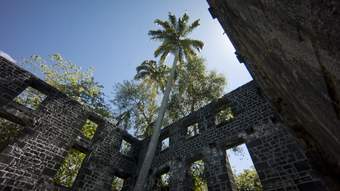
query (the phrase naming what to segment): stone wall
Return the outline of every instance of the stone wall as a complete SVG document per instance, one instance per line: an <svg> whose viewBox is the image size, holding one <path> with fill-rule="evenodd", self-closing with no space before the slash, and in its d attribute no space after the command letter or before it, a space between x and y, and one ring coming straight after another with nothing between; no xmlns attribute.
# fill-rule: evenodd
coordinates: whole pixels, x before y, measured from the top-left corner
<svg viewBox="0 0 340 191"><path fill-rule="evenodd" d="M209 191L228 190L235 190L233 179L228 162L226 159L226 150L242 143L246 144L262 183L264 190L328 190L322 179L312 168L305 153L304 149L277 116L276 116L267 100L263 97L255 82L251 82L230 93L171 125L163 130L161 136L161 140L167 137L170 137L170 145L168 149L161 151L160 146L157 155L153 163L153 169L149 176L154 178L165 169L169 169L170 173L170 190L192 190L192 185L189 170L189 165L196 160L201 159L205 162L206 174ZM216 124L215 116L224 105L230 105L235 116L231 120ZM193 137L186 136L187 127L198 122L199 134ZM154 184L152 178L149 184Z"/></svg>
<svg viewBox="0 0 340 191"><path fill-rule="evenodd" d="M234 45L239 61L244 63L265 94L269 97L271 102L286 124L301 140L307 147L307 153L315 166L334 182L329 184L338 184L340 175L340 63L340 2L335 0L278 1L258 0L249 1L243 0L208 0L212 16L218 20Z"/></svg>
<svg viewBox="0 0 340 191"><path fill-rule="evenodd" d="M124 132L91 111L34 76L30 73L25 71L1 57L0 58L0 116L13 122L22 125L23 129L19 136L2 150L0 154L0 190L68 190L60 185L55 185L52 180L70 148L74 148L86 154L86 157L72 188L79 190L110 190L113 176L119 176L128 180L135 172L137 161L138 145L139 141ZM15 102L12 100L29 86L41 92L47 96L45 100L41 103L38 109L33 110ZM97 123L98 127L93 139L88 140L80 130L87 119ZM123 138L132 144L131 156L122 155L119 151L121 142ZM133 181L126 181L126 190L133 185Z"/></svg>

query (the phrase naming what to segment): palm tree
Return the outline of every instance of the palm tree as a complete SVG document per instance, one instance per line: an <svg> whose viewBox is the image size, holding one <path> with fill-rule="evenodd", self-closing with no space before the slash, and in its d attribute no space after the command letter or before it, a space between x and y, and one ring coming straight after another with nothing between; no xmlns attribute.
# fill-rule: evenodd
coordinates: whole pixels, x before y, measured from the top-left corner
<svg viewBox="0 0 340 191"><path fill-rule="evenodd" d="M157 65L157 62L153 60L145 60L136 68L137 72L136 76L135 74L135 79L138 80L145 80L146 84L154 88L154 90L158 90L158 87L164 94L165 88L165 79L166 75L169 71L169 69L167 65L161 64Z"/></svg>
<svg viewBox="0 0 340 191"><path fill-rule="evenodd" d="M169 77L166 84L166 88L163 97L156 122L154 127L152 136L150 141L148 147L145 157L138 176L134 191L143 191L144 187L158 143L162 124L165 112L168 104L169 96L171 91L175 76L178 63L179 62L179 67L183 67L184 58L188 61L191 57L196 55L196 51L200 51L203 47L203 42L196 40L188 38L187 37L195 28L199 26L199 20L195 20L194 22L188 25L189 17L186 13L181 17L177 19L176 16L169 13L168 20L164 21L157 19L154 22L161 27L161 29L155 30L150 30L148 33L152 40L157 40L161 41L161 45L155 50L154 55L156 57L160 57L160 65L162 65L169 54L173 54L174 58L172 66Z"/></svg>

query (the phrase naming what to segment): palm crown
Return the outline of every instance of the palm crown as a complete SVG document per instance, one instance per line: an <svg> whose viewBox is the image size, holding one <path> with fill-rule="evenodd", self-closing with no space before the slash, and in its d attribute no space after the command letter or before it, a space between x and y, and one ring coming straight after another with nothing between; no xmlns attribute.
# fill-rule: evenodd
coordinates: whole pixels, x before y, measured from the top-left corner
<svg viewBox="0 0 340 191"><path fill-rule="evenodd" d="M167 22L159 19L157 19L154 21L157 25L161 26L161 29L155 30L150 30L148 34L150 35L152 40L158 40L163 43L155 50L154 55L156 57L160 56L160 64L162 64L169 53L175 54L178 53L178 60L182 63L184 55L188 62L191 58L191 57L196 55L196 51L200 51L205 44L201 41L193 39L187 37L195 28L199 26L199 19L188 25L189 17L186 13L181 17L177 19L176 16L169 13Z"/></svg>

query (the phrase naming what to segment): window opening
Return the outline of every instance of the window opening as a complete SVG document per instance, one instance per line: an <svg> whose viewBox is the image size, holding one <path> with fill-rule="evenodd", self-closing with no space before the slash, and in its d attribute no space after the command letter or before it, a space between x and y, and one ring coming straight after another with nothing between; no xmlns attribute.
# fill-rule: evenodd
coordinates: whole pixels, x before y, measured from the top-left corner
<svg viewBox="0 0 340 191"><path fill-rule="evenodd" d="M124 179L120 178L116 176L114 178L113 176L112 185L112 189L110 190L115 191L121 191L123 187L124 183Z"/></svg>
<svg viewBox="0 0 340 191"><path fill-rule="evenodd" d="M42 102L42 101L46 99L47 96L39 91L31 87L27 87L24 91L19 94L15 99L14 97L14 101L27 107L33 110L36 110Z"/></svg>
<svg viewBox="0 0 340 191"><path fill-rule="evenodd" d="M131 144L123 139L121 145L120 149L120 153L122 153L124 155L128 156L130 152L132 147L131 148Z"/></svg>
<svg viewBox="0 0 340 191"><path fill-rule="evenodd" d="M54 178L54 182L60 185L62 185L66 187L71 188L78 174L79 170L81 167L82 163L86 156L85 154L75 149L71 149L68 153Z"/></svg>
<svg viewBox="0 0 340 191"><path fill-rule="evenodd" d="M156 178L155 183L153 190L156 191L169 191L170 189L169 185L170 183L170 175L169 171L166 172L161 174Z"/></svg>
<svg viewBox="0 0 340 191"><path fill-rule="evenodd" d="M254 166L253 162L246 146L246 144L242 144L237 146L236 146L227 150L226 149L227 157L227 163L229 163L231 167L235 183L238 190L239 191L247 190L262 191L262 186L256 170Z"/></svg>
<svg viewBox="0 0 340 191"><path fill-rule="evenodd" d="M235 117L233 112L232 111L230 107L226 106L216 114L215 119L215 124L221 124L221 123L229 121Z"/></svg>
<svg viewBox="0 0 340 191"><path fill-rule="evenodd" d="M161 143L161 151L163 151L169 148L169 142L170 144L169 137L168 137L164 139L163 139Z"/></svg>
<svg viewBox="0 0 340 191"><path fill-rule="evenodd" d="M81 130L84 136L89 139L91 140L93 137L97 129L98 125L92 121L88 119L87 119L84 125Z"/></svg>
<svg viewBox="0 0 340 191"><path fill-rule="evenodd" d="M199 130L198 123L196 123L187 127L187 137L191 137L195 136L199 134Z"/></svg>

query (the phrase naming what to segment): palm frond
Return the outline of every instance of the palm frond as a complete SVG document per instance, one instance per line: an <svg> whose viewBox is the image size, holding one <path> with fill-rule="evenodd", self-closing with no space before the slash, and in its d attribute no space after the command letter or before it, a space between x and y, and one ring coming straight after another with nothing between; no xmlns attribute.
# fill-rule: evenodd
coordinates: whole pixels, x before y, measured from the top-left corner
<svg viewBox="0 0 340 191"><path fill-rule="evenodd" d="M180 65L183 65L183 53L184 55L183 49L180 49L178 52L178 60L180 63Z"/></svg>
<svg viewBox="0 0 340 191"><path fill-rule="evenodd" d="M182 46L187 47L189 46L194 48L198 51L199 51L203 48L204 44L203 42L199 40L191 39L188 38L186 39L181 40L181 44Z"/></svg>
<svg viewBox="0 0 340 191"><path fill-rule="evenodd" d="M180 19L179 17L178 26L178 31L179 35L182 35L187 29L188 28L187 23L189 19L189 16L185 13Z"/></svg>
<svg viewBox="0 0 340 191"><path fill-rule="evenodd" d="M170 52L174 49L173 44L168 41L164 41L161 45L162 46L160 46L155 50L154 55L156 57L157 57L163 53L164 52Z"/></svg>
<svg viewBox="0 0 340 191"><path fill-rule="evenodd" d="M172 25L172 28L177 29L177 19L175 15L171 14L171 12L169 12L168 17L169 20Z"/></svg>
<svg viewBox="0 0 340 191"><path fill-rule="evenodd" d="M142 79L146 77L147 76L153 75L152 74L153 72L154 74L157 69L157 62L153 60L146 60L144 61L140 64L140 65L136 67L137 74L135 75L135 79Z"/></svg>
<svg viewBox="0 0 340 191"><path fill-rule="evenodd" d="M190 46L183 49L184 50L184 54L187 61L192 61L193 57L197 56L196 55L196 53Z"/></svg>
<svg viewBox="0 0 340 191"><path fill-rule="evenodd" d="M191 25L187 27L185 31L183 33L184 36L188 35L190 33L196 28L200 25L200 19L198 19L194 21Z"/></svg>
<svg viewBox="0 0 340 191"><path fill-rule="evenodd" d="M137 80L143 79L147 77L145 76L149 76L150 72L144 71L140 71L142 72L137 73L134 78Z"/></svg>
<svg viewBox="0 0 340 191"><path fill-rule="evenodd" d="M166 58L170 52L171 51L165 51L161 54L160 58L159 63L161 65L163 65Z"/></svg>
<svg viewBox="0 0 340 191"><path fill-rule="evenodd" d="M140 65L136 67L136 69L137 73L144 70L148 70L149 67L145 65Z"/></svg>
<svg viewBox="0 0 340 191"><path fill-rule="evenodd" d="M172 29L169 22L167 21L163 21L159 19L157 19L153 22L161 26L166 30L171 30Z"/></svg>
<svg viewBox="0 0 340 191"><path fill-rule="evenodd" d="M165 39L170 35L168 34L167 33L167 32L163 30L150 30L148 33L148 34L152 40L161 40Z"/></svg>

